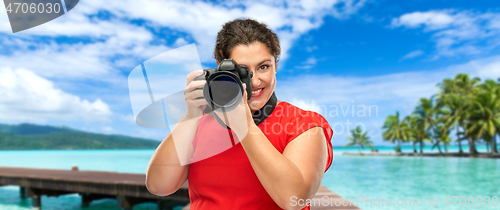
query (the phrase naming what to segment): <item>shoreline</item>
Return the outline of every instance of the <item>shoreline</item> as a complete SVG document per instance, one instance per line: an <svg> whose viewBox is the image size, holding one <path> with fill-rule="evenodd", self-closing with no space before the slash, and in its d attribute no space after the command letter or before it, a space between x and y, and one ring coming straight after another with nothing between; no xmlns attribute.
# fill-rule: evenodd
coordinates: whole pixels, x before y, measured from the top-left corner
<svg viewBox="0 0 500 210"><path fill-rule="evenodd" d="M468 153L460 153L456 152L442 153L443 154L437 153L422 153L424 154L416 153L400 153L368 152L361 152L363 153L355 152L343 152L342 155L359 156L396 156L417 157L454 157L475 158L487 158L498 159L500 158L500 154L497 154L493 155L490 153L480 153L475 155L471 155Z"/></svg>

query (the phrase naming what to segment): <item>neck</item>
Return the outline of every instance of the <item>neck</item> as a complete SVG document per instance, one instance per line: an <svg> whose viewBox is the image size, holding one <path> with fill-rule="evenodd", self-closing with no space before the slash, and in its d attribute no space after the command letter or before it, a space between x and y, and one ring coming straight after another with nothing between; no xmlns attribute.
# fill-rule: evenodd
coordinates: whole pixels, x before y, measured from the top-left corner
<svg viewBox="0 0 500 210"><path fill-rule="evenodd" d="M271 114L278 103L278 101L276 97L274 91L271 96L264 106L260 109L258 110L252 111L252 116L256 125L260 124L262 122Z"/></svg>
<svg viewBox="0 0 500 210"><path fill-rule="evenodd" d="M254 113L258 111L259 110L251 110L252 115L256 114ZM278 100L277 100L276 106L282 101Z"/></svg>

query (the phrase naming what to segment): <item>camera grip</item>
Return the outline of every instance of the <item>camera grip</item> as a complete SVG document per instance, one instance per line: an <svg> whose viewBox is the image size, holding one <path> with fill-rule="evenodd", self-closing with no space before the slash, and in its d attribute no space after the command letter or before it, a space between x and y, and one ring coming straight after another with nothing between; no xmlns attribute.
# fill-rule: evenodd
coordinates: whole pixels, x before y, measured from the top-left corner
<svg viewBox="0 0 500 210"><path fill-rule="evenodd" d="M203 71L203 74L195 77L193 81L202 80L206 80L205 76L206 78L206 71Z"/></svg>

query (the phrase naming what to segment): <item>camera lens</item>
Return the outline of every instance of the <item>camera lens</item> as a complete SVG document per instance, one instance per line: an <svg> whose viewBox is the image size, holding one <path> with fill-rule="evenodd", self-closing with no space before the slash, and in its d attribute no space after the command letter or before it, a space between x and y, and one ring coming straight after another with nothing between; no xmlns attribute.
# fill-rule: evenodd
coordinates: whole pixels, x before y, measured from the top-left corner
<svg viewBox="0 0 500 210"><path fill-rule="evenodd" d="M226 111L232 110L235 106L241 100L242 96L239 79L230 73L222 73L218 74L211 79L209 91L211 100L216 107L221 107L227 109Z"/></svg>

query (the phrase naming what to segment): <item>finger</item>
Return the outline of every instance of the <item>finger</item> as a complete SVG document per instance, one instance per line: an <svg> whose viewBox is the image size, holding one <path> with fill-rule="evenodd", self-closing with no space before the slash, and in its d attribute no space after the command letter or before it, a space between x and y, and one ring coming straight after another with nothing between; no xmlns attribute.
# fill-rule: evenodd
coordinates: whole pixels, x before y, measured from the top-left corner
<svg viewBox="0 0 500 210"><path fill-rule="evenodd" d="M203 98L201 99L197 99L199 106L204 106L204 108L208 105L208 101Z"/></svg>
<svg viewBox="0 0 500 210"><path fill-rule="evenodd" d="M206 82L205 80L201 80L197 81L193 81L186 86L185 93L188 93L198 89L201 89L202 90Z"/></svg>
<svg viewBox="0 0 500 210"><path fill-rule="evenodd" d="M202 89L198 89L193 91L192 91L186 94L186 98L187 100L204 99L203 89L202 91Z"/></svg>
<svg viewBox="0 0 500 210"><path fill-rule="evenodd" d="M194 107L197 107L204 106L208 105L208 102L203 98L201 99L196 99L188 100L188 102L186 103L188 103Z"/></svg>
<svg viewBox="0 0 500 210"><path fill-rule="evenodd" d="M248 96L246 89L246 83L244 83L243 86L243 91L244 89L243 94L243 101L242 99L243 103L245 103L246 105L247 101L247 94Z"/></svg>
<svg viewBox="0 0 500 210"><path fill-rule="evenodd" d="M186 86L188 86L194 79L194 78L203 74L203 70L196 70L192 72L187 75L187 79Z"/></svg>

